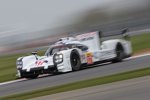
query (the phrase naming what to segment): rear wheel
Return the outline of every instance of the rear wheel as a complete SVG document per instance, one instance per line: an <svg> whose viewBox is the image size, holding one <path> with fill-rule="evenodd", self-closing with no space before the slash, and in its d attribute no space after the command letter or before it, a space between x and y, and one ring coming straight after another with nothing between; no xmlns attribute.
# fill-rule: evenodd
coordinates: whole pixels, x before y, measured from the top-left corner
<svg viewBox="0 0 150 100"><path fill-rule="evenodd" d="M74 49L71 53L70 59L72 70L75 71L79 70L81 66L81 63L79 53L75 50Z"/></svg>
<svg viewBox="0 0 150 100"><path fill-rule="evenodd" d="M117 62L121 62L124 57L124 51L123 46L119 43L116 47L116 56L114 60L111 62L115 62L113 63Z"/></svg>

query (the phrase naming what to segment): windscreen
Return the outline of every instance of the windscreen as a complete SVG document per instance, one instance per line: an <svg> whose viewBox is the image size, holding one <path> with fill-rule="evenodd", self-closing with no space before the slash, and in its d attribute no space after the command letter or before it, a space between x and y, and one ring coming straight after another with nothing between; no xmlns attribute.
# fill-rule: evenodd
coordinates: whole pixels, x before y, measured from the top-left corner
<svg viewBox="0 0 150 100"><path fill-rule="evenodd" d="M49 56L55 54L55 53L63 50L67 50L69 48L66 46L55 46L57 47L52 47L47 50L45 54L47 56Z"/></svg>

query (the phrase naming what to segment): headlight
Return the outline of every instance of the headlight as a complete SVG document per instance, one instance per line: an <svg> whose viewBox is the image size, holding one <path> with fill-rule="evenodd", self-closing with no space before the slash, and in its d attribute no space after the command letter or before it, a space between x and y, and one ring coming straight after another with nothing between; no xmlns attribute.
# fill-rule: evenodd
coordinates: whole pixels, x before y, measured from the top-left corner
<svg viewBox="0 0 150 100"><path fill-rule="evenodd" d="M23 62L19 60L16 61L17 68L22 68Z"/></svg>
<svg viewBox="0 0 150 100"><path fill-rule="evenodd" d="M63 62L63 54L55 54L53 58L55 64L58 64Z"/></svg>
<svg viewBox="0 0 150 100"><path fill-rule="evenodd" d="M17 65L22 65L22 61L17 61Z"/></svg>

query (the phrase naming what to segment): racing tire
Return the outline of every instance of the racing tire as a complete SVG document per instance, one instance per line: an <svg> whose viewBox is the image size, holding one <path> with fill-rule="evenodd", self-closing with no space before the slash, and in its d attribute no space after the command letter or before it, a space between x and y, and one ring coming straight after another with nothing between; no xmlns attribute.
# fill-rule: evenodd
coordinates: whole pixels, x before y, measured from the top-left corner
<svg viewBox="0 0 150 100"><path fill-rule="evenodd" d="M113 63L120 62L123 60L124 56L124 51L123 46L119 43L118 43L115 50L116 52L116 56L114 60L112 61Z"/></svg>
<svg viewBox="0 0 150 100"><path fill-rule="evenodd" d="M80 58L79 54L77 50L73 50L71 53L70 57L70 61L73 72L74 71L80 70L81 64Z"/></svg>

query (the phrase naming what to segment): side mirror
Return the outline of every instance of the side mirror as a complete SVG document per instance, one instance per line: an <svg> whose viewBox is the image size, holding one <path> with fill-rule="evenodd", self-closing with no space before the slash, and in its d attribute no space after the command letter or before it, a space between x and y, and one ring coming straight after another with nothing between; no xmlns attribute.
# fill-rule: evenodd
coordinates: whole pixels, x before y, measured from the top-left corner
<svg viewBox="0 0 150 100"><path fill-rule="evenodd" d="M35 51L30 54L34 55L37 55L37 51Z"/></svg>

